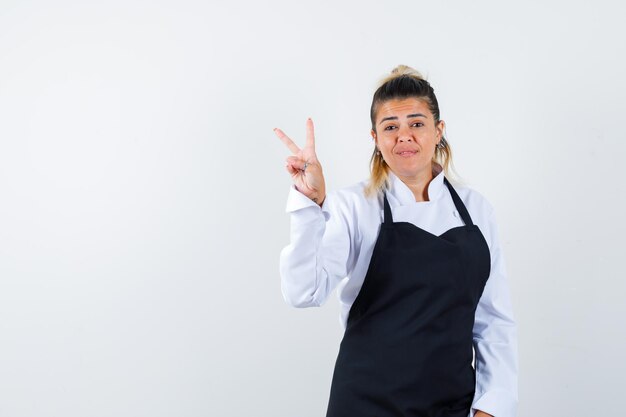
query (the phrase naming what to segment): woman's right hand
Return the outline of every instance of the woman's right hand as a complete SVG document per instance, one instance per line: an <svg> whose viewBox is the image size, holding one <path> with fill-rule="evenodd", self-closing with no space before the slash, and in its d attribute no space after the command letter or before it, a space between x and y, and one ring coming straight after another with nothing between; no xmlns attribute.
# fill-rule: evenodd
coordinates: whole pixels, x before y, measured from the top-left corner
<svg viewBox="0 0 626 417"><path fill-rule="evenodd" d="M317 158L315 151L315 144L313 122L309 117L306 124L306 142L304 148L300 149L283 131L275 127L274 131L281 140L289 149L293 155L286 158L286 169L291 175L297 190L299 191L321 206L326 196L325 183L321 165ZM305 170L305 161L307 164Z"/></svg>

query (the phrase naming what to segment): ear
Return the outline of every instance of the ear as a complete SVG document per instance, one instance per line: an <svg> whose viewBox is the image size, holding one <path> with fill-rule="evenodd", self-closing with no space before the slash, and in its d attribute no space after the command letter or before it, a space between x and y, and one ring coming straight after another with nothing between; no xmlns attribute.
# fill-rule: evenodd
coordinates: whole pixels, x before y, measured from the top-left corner
<svg viewBox="0 0 626 417"><path fill-rule="evenodd" d="M438 140L439 140L443 137L443 133L445 128L445 124L444 120L440 120L436 127L438 135Z"/></svg>
<svg viewBox="0 0 626 417"><path fill-rule="evenodd" d="M370 132L373 139L376 145L377 145L377 137L376 133L372 128L371 132Z"/></svg>

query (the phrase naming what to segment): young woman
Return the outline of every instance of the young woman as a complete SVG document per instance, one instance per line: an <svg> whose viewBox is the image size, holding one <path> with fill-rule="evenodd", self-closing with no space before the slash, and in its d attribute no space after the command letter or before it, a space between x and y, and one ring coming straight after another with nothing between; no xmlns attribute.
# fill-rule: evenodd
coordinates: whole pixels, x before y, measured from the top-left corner
<svg viewBox="0 0 626 417"><path fill-rule="evenodd" d="M375 145L370 163L371 177L356 184L327 194L321 165L316 156L313 122L308 119L306 145L301 149L278 128L275 132L291 151L286 167L293 180L288 196L287 211L291 218L291 242L280 254L281 287L285 301L295 307L321 306L336 287L342 308L340 321L345 331L335 365L326 417L487 417L515 417L517 405L517 333L493 206L476 190L448 181L452 155L450 145L443 135L445 124L440 118L438 102L430 84L414 69L401 65L394 69L374 93L371 109L371 135Z"/></svg>

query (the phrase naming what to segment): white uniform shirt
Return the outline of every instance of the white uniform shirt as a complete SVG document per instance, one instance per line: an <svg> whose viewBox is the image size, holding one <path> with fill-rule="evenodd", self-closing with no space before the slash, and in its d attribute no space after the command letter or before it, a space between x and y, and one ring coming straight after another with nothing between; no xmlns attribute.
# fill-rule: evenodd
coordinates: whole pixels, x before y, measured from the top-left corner
<svg viewBox="0 0 626 417"><path fill-rule="evenodd" d="M366 198L362 190L368 181L364 180L356 184L339 190L328 192L321 207L291 185L287 202L286 212L290 213L290 244L280 252L281 290L286 303L294 307L322 306L335 288L341 305L340 324L345 331L349 311L363 283L384 214L382 198ZM518 372L517 329L511 302L504 259L500 245L494 210L486 198L473 189L452 184L488 243L491 259L491 272L477 307L473 332L473 344L475 352L476 390L469 417L478 409L497 417L515 417L517 408L518 396L517 376ZM435 164L435 175L428 187L429 201L416 202L412 191L393 172L389 171L390 185L387 194L394 222L409 222L437 236L454 227L465 225L443 180L444 175L441 165Z"/></svg>

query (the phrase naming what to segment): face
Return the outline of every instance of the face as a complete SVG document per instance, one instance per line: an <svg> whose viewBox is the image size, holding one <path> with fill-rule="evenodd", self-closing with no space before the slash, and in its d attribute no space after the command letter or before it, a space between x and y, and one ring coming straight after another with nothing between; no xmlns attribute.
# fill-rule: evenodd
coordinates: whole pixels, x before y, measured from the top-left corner
<svg viewBox="0 0 626 417"><path fill-rule="evenodd" d="M442 120L436 125L433 116L425 102L414 98L388 100L380 104L377 110L376 119L376 131L371 131L372 136L386 163L395 174L403 179L415 179L423 175L430 175L432 168L431 161L434 156L436 145L441 139L445 124Z"/></svg>

